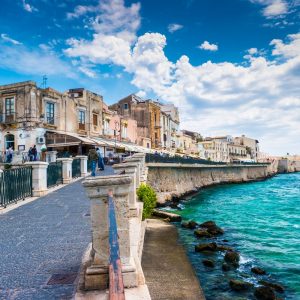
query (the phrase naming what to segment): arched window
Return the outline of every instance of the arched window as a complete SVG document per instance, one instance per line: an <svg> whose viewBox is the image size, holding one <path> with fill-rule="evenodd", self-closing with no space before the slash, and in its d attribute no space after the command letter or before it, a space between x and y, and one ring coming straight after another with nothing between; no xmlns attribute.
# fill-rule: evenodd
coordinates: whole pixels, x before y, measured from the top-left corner
<svg viewBox="0 0 300 300"><path fill-rule="evenodd" d="M5 149L10 148L8 147L12 147L12 149L15 149L15 138L13 134L7 134L5 137Z"/></svg>

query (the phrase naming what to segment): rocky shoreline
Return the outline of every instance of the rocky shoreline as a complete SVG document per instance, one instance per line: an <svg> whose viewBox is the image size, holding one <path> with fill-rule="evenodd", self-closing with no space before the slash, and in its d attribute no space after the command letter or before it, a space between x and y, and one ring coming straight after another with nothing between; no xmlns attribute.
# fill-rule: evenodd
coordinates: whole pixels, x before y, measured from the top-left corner
<svg viewBox="0 0 300 300"><path fill-rule="evenodd" d="M207 272L211 272L215 269L221 269L224 274L230 274L230 275L226 283L222 282L222 289L228 289L235 293L238 296L252 295L251 298L259 300L276 300L283 299L285 291L283 286L272 279L272 275L267 273L267 271L256 265L249 268L241 274L239 270L241 262L241 253L233 247L234 242L223 238L224 230L218 226L215 222L210 220L200 224L193 220L185 221L181 221L181 216L165 211L156 210L156 216L162 218L166 221L173 222L177 222L183 230L192 231L195 238L195 247L194 251L201 256L201 261Z"/></svg>

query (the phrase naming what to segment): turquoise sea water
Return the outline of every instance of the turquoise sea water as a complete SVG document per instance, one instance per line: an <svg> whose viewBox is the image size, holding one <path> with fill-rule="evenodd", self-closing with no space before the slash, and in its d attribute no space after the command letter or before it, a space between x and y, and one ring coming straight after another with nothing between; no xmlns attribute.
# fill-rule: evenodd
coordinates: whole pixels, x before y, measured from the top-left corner
<svg viewBox="0 0 300 300"><path fill-rule="evenodd" d="M239 278L251 282L257 286L259 279L265 279L282 284L286 289L285 294L277 294L282 299L300 299L300 173L279 175L266 181L252 183L220 185L203 189L197 194L187 201L182 201L182 210L175 212L182 215L183 219L192 219L198 222L212 220L225 230L225 234L217 238L217 242L232 246L241 253L241 264L238 270L227 272L223 272L221 268L224 254L220 253L205 255L194 252L194 246L200 242L206 242L205 240L199 241L193 234L193 230L181 228L178 223L178 228L181 242L185 245L188 255L199 278L207 299L254 299L253 291L243 293L233 292L229 289L228 282L229 278ZM267 271L268 276L257 276L250 272L251 266L259 266ZM215 260L216 266L213 270L203 266L202 261L203 257Z"/></svg>

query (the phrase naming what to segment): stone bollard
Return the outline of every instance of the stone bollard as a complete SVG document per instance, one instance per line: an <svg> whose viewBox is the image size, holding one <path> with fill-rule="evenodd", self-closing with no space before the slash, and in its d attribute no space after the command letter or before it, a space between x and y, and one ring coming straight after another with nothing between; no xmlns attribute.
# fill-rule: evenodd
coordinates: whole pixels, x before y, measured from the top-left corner
<svg viewBox="0 0 300 300"><path fill-rule="evenodd" d="M46 160L48 163L55 162L56 162L56 159L57 151L47 151L46 156Z"/></svg>
<svg viewBox="0 0 300 300"><path fill-rule="evenodd" d="M138 274L136 268L135 261L132 255L130 244L129 213L129 195L131 186L133 181L132 176L126 175L116 175L91 178L87 178L83 183L91 202L92 241L91 265L87 269L85 275L85 289L89 290L98 289L106 289L108 285L109 246L108 243L108 206L107 201L109 192L112 191L116 212L120 252L120 256L122 267L123 282L125 287L135 287L138 283Z"/></svg>
<svg viewBox="0 0 300 300"><path fill-rule="evenodd" d="M78 155L75 157L80 159L80 160L81 177L83 177L87 176L87 163L88 157L86 156L80 155Z"/></svg>
<svg viewBox="0 0 300 300"><path fill-rule="evenodd" d="M63 184L67 184L71 182L72 178L72 163L73 159L71 158L58 158L57 161L61 161L62 163L62 170Z"/></svg>
<svg viewBox="0 0 300 300"><path fill-rule="evenodd" d="M23 165L27 166L31 166L32 168L32 180L33 196L36 197L44 196L47 192L47 174L48 162L35 161L33 162L27 162Z"/></svg>
<svg viewBox="0 0 300 300"><path fill-rule="evenodd" d="M122 172L125 171L125 174L131 175L133 177L133 181L129 192L129 197L130 213L130 217L136 217L138 216L138 212L137 199L136 190L139 185L138 169L138 165L134 163L128 163L130 162L126 163L116 164L112 166L114 170L118 172Z"/></svg>

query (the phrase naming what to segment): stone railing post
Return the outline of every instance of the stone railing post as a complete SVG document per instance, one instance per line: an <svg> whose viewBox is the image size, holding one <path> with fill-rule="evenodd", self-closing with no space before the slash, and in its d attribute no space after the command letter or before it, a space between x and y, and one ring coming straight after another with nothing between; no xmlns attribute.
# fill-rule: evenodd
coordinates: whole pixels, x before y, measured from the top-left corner
<svg viewBox="0 0 300 300"><path fill-rule="evenodd" d="M88 158L87 156L79 155L75 157L80 159L81 178L82 177L88 176L87 175L87 162Z"/></svg>
<svg viewBox="0 0 300 300"><path fill-rule="evenodd" d="M44 196L47 192L47 174L48 162L35 161L33 162L26 162L25 165L27 166L31 166L32 168L32 180L33 196L36 197Z"/></svg>
<svg viewBox="0 0 300 300"><path fill-rule="evenodd" d="M47 151L46 154L46 160L48 163L55 162L56 160L57 151Z"/></svg>
<svg viewBox="0 0 300 300"><path fill-rule="evenodd" d="M125 171L125 174L127 174L133 177L132 185L131 185L129 193L130 216L131 217L136 217L138 216L138 212L137 199L136 190L140 183L139 181L138 172L138 166L137 164L128 162L129 163L126 163L116 164L112 166L115 171L119 173Z"/></svg>
<svg viewBox="0 0 300 300"><path fill-rule="evenodd" d="M58 158L57 161L61 161L62 163L62 168L63 184L66 184L71 182L72 178L72 163L73 159L71 158Z"/></svg>
<svg viewBox="0 0 300 300"><path fill-rule="evenodd" d="M138 283L138 274L136 268L135 261L133 257L130 245L129 212L129 194L132 183L132 176L126 175L119 175L105 176L97 178L87 178L83 183L91 202L92 241L93 247L91 255L91 264L87 269L85 275L85 288L89 290L94 289L106 289L108 282L109 249L108 240L108 206L107 202L108 198L108 193L112 191L116 212L116 216L118 231L120 255L122 266L123 281L125 287L135 287Z"/></svg>

